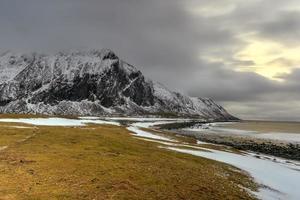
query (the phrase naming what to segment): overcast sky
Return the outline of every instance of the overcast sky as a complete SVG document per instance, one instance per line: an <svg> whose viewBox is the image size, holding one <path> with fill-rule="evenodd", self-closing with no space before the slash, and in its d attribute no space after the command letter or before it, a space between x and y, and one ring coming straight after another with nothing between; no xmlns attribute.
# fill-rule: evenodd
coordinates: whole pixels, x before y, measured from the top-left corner
<svg viewBox="0 0 300 200"><path fill-rule="evenodd" d="M226 107L232 114L245 119L259 119L300 120L300 0L142 0L0 0L0 51L12 50L18 52L36 51L50 53L64 49L95 49L108 48L114 50L117 55L138 68L147 76L164 84L171 89L193 96L210 97Z"/></svg>

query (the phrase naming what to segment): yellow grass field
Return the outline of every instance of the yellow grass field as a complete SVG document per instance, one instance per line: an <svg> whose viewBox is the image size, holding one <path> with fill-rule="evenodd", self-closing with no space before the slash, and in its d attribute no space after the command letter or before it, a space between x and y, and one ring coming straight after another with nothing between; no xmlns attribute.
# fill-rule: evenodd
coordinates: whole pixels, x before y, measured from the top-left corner
<svg viewBox="0 0 300 200"><path fill-rule="evenodd" d="M0 151L0 199L96 199L170 199L176 199L254 199L243 188L256 188L256 186L247 175L228 165L206 159L178 153L159 148L158 144L133 137L123 126L91 125L83 127L36 127L22 124L0 123L0 148L8 146ZM30 128L11 127L16 125Z"/></svg>

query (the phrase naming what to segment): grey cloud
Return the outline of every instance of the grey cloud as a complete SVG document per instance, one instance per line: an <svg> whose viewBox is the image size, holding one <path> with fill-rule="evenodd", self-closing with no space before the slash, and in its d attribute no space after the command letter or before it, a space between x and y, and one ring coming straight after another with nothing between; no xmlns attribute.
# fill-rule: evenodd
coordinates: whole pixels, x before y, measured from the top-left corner
<svg viewBox="0 0 300 200"><path fill-rule="evenodd" d="M239 72L221 69L220 69L211 74L205 73L199 80L198 84L194 86L194 89L191 89L189 94L193 96L205 95L205 96L217 99L232 113L236 113L238 117L246 119L262 119L285 120L299 120L300 116L300 69L296 69L290 74L283 74L279 77L285 81L283 82L275 82L262 77L254 73ZM207 85L207 79L213 78L215 78L213 85Z"/></svg>
<svg viewBox="0 0 300 200"><path fill-rule="evenodd" d="M283 11L278 13L278 15L271 20L263 23L259 25L260 31L263 36L269 38L273 38L280 41L284 41L288 44L290 45L294 45L294 42L298 42L298 38L300 37L300 22L299 20L300 16L300 12L298 11Z"/></svg>
<svg viewBox="0 0 300 200"><path fill-rule="evenodd" d="M272 93L277 91L277 84L261 76L251 72L239 72L217 66L212 69L209 68L196 74L201 74L198 79L195 85L190 85L189 88L190 88L189 93L192 96L204 96L219 100L223 102L228 101L245 101L261 99L261 96L266 93Z"/></svg>
<svg viewBox="0 0 300 200"><path fill-rule="evenodd" d="M283 74L277 77L285 81L281 82L273 81L263 77L255 73L249 72L240 72L222 68L214 67L214 70L202 70L202 75L199 76L198 83L193 86L189 86L189 94L193 96L204 96L216 99L223 102L232 101L246 102L249 101L256 101L256 100L268 102L285 101L296 101L300 99L300 69L293 70L291 74ZM213 85L207 85L209 79L213 79Z"/></svg>
<svg viewBox="0 0 300 200"><path fill-rule="evenodd" d="M237 116L243 119L251 119L272 120L293 121L299 119L300 117L299 112L300 114L300 105L298 101L280 101L276 102L264 101L253 101L251 102L242 102L244 103L236 102L226 102L222 105L226 106L229 111L237 113ZM259 113L259 115L256 114Z"/></svg>
<svg viewBox="0 0 300 200"><path fill-rule="evenodd" d="M263 115L259 108L263 105L255 102L270 102L273 106L279 101L299 101L297 80L300 76L298 71L294 71L291 75L281 75L283 79L287 80L283 85L253 73L239 72L233 70L238 66L250 66L254 64L251 60L242 61L234 58L234 54L246 44L237 36L253 32L262 37L266 37L285 42L293 41L293 45L298 45L296 41L299 37L299 25L297 21L298 13L287 8L288 2L300 5L296 0L259 0L247 1L229 0L225 2L234 5L234 9L219 16L208 17L196 16L185 8L191 2L198 6L207 6L221 8L224 4L224 0L219 0L212 3L208 0L191 1L171 0L53 0L1 0L0 5L0 49L4 51L10 49L16 51L34 51L51 52L63 49L90 49L109 48L115 51L120 57L139 68L146 76L163 83L172 89L177 90L195 96L204 96L211 97L231 108L237 105L232 111L236 114L241 114L246 117L244 110L257 108L257 116ZM210 63L207 57L226 60L226 63ZM266 113L268 108L270 112L275 108L266 106ZM277 107L287 111L294 110ZM295 110L293 116L297 115Z"/></svg>

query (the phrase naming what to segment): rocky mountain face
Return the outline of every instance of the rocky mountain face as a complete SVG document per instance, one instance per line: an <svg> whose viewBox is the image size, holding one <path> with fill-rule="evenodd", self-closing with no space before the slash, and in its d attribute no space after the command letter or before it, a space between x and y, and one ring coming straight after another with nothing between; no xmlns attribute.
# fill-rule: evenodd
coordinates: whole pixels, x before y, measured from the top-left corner
<svg viewBox="0 0 300 200"><path fill-rule="evenodd" d="M154 82L145 78L141 72L134 67L120 59L110 50L104 49L100 51L77 52L59 53L55 55L45 55L33 53L29 55L15 54L8 52L0 55L0 113L27 113L57 115L104 115L108 116L113 115L153 115L199 117L206 119L214 119L225 120L234 119L234 117L227 113L225 109L211 100L206 98L194 98L170 91L162 85Z"/></svg>

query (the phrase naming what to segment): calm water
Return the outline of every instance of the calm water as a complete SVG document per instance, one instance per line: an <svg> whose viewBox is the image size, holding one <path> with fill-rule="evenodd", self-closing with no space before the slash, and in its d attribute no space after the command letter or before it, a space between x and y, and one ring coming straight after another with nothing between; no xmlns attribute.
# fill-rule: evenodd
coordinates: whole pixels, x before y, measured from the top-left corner
<svg viewBox="0 0 300 200"><path fill-rule="evenodd" d="M219 126L221 127L235 129L249 131L256 131L260 133L272 132L291 133L296 133L300 134L300 122L282 122L262 121L241 121L243 122L233 123L229 123L221 125Z"/></svg>
<svg viewBox="0 0 300 200"><path fill-rule="evenodd" d="M256 121L241 121L243 122L216 123L212 123L207 125L205 129L200 127L194 128L190 128L187 130L192 131L201 132L214 134L229 135L235 135L240 136L251 137L261 139L265 139L291 143L300 143L300 122L278 122Z"/></svg>

